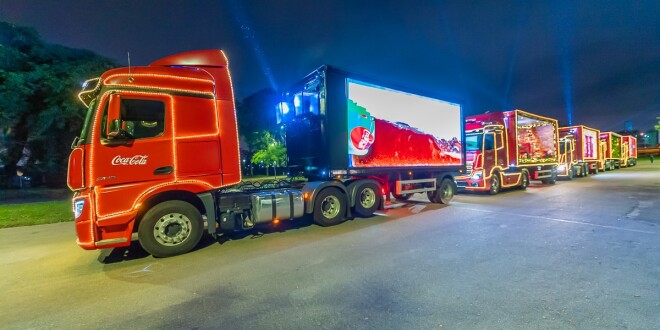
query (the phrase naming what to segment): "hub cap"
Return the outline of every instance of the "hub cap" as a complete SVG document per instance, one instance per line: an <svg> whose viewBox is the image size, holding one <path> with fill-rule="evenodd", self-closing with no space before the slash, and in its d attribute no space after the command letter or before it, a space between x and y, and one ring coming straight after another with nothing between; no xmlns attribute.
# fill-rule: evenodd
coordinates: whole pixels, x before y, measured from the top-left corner
<svg viewBox="0 0 660 330"><path fill-rule="evenodd" d="M374 191L370 188L365 188L367 189L362 190L360 197L360 202L361 206L368 209L369 208L373 206L376 200L376 195Z"/></svg>
<svg viewBox="0 0 660 330"><path fill-rule="evenodd" d="M192 223L185 215L178 213L170 213L161 217L156 223L154 227L154 237L158 243L167 246L174 246L179 244L186 240L190 235Z"/></svg>
<svg viewBox="0 0 660 330"><path fill-rule="evenodd" d="M322 213L325 218L331 219L338 215L338 214L340 210L340 203L339 199L335 196L326 196L322 201L321 205Z"/></svg>

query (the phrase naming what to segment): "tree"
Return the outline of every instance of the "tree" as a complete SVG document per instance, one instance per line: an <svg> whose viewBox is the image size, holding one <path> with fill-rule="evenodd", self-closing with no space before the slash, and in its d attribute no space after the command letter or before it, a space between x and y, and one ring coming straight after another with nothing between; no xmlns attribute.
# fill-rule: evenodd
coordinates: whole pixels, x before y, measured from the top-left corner
<svg viewBox="0 0 660 330"><path fill-rule="evenodd" d="M286 166L286 148L267 131L262 131L258 136L255 142L256 151L251 158L251 163L258 165L262 164L266 166L266 175L269 175L268 168L272 165L275 171L274 175L277 177L276 166Z"/></svg>
<svg viewBox="0 0 660 330"><path fill-rule="evenodd" d="M97 76L104 71L117 66L113 61L86 50L75 49L44 43L34 29L26 27L20 27L4 22L0 22L0 136L0 150L5 150L0 155L6 175L10 176L16 173L17 165L25 150L29 150L31 155L25 167L32 169L32 174L38 172L56 183L64 184L69 150L67 146L80 131L85 113L76 96L82 81Z"/></svg>

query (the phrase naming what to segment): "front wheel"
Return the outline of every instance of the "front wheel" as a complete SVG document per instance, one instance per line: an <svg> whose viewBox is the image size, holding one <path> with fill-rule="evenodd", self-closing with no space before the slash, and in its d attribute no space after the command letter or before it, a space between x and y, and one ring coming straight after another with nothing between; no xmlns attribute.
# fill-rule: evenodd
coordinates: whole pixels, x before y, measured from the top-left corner
<svg viewBox="0 0 660 330"><path fill-rule="evenodd" d="M500 191L501 185L499 175L499 173L493 173L493 176L492 174L491 179L489 193L490 195L494 195L498 193Z"/></svg>
<svg viewBox="0 0 660 330"><path fill-rule="evenodd" d="M192 204L182 201L167 201L156 205L145 214L140 223L138 229L138 236L141 246L149 253L155 257L170 257L188 252L194 248L199 242L203 233L203 221L200 212Z"/></svg>
<svg viewBox="0 0 660 330"><path fill-rule="evenodd" d="M340 223L344 221L346 212L347 205L346 198L340 190L336 188L331 187L323 190L319 193L314 202L313 219L315 223L321 226L332 226Z"/></svg>
<svg viewBox="0 0 660 330"><path fill-rule="evenodd" d="M524 171L521 174L521 182L519 188L522 190L526 190L529 185L529 177L528 172Z"/></svg>

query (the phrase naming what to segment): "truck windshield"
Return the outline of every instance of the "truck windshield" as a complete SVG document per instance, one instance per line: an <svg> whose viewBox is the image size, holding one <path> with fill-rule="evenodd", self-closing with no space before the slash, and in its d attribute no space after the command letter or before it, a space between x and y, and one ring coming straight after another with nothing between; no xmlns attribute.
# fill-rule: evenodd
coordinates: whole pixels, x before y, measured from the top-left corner
<svg viewBox="0 0 660 330"><path fill-rule="evenodd" d="M566 148L567 150L566 142L564 141L560 141L559 148L560 148L560 152L561 154L566 153Z"/></svg>
<svg viewBox="0 0 660 330"><path fill-rule="evenodd" d="M473 135L467 135L466 138L466 150L469 151L478 151L482 149L483 134L477 134Z"/></svg>
<svg viewBox="0 0 660 330"><path fill-rule="evenodd" d="M90 143L88 142L89 138L91 137L91 133L93 124L92 123L94 116L97 100L97 98L91 101L87 110L85 119L81 133L77 145L78 146Z"/></svg>

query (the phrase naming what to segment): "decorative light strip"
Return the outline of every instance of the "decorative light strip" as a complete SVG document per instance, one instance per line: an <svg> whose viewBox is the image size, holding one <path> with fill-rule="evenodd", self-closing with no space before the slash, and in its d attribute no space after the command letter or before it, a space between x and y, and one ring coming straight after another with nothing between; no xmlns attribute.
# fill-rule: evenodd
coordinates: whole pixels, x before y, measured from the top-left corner
<svg viewBox="0 0 660 330"><path fill-rule="evenodd" d="M136 77L160 78L169 79L200 82L209 83L214 86L215 84L212 80L199 78L189 77L185 77L173 75L163 74L139 74L131 73L133 74L124 73L119 74L114 74L110 75L104 79L103 84L108 85L120 85L118 84L109 83L108 80L119 77L135 78ZM127 86L132 86L131 84Z"/></svg>

